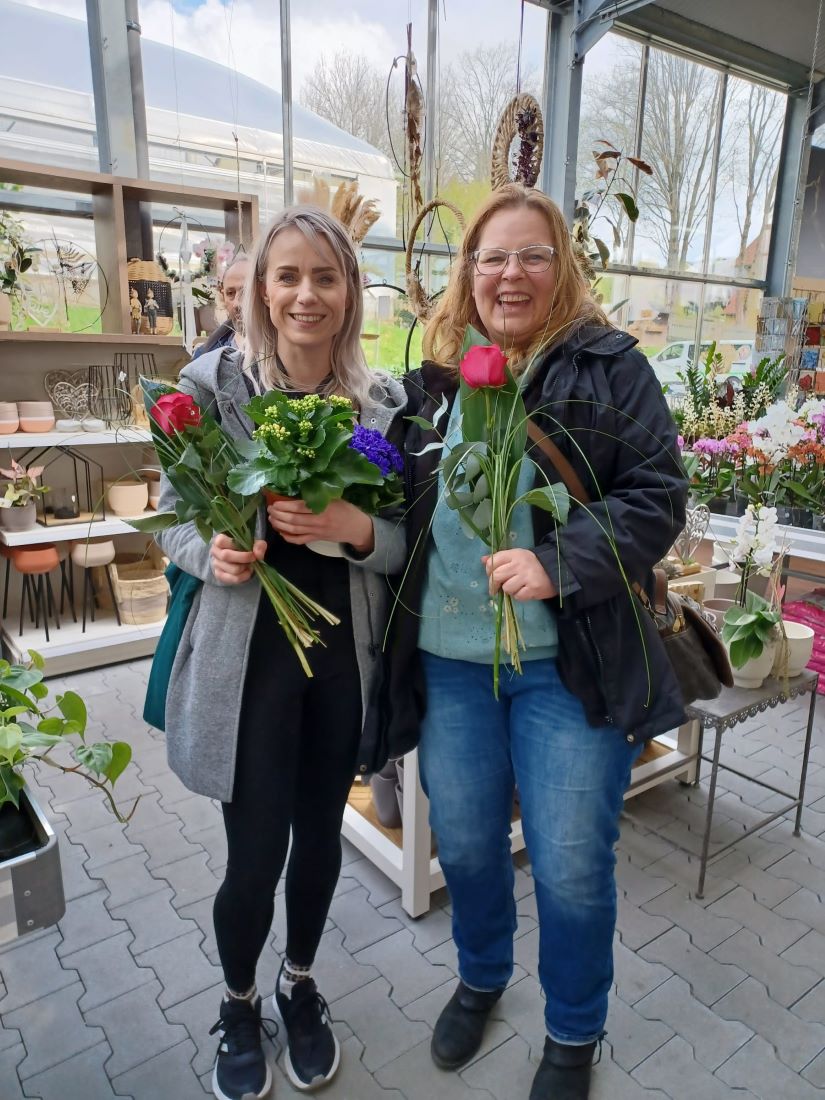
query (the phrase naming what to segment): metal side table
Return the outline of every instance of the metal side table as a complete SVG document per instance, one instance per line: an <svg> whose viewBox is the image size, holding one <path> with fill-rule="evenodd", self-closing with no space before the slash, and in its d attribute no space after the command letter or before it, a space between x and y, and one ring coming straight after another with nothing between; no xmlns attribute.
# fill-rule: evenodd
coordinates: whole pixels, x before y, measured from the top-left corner
<svg viewBox="0 0 825 1100"><path fill-rule="evenodd" d="M712 854L713 858L732 847L742 839L760 830L792 809L796 808L794 835L799 835L816 703L819 674L806 669L801 675L787 681L787 691L785 683L771 677L758 689L724 688L716 699L699 701L685 708L689 717L698 721L700 729L695 784L698 785L700 760L711 763L710 782L705 826L703 834L697 897L701 899L704 895L704 884L708 859L718 769L723 769L788 799L788 804L745 831L736 839L721 846ZM724 731L768 709L789 701L810 692L811 698L801 768L798 792L796 796L720 762L722 735ZM702 755L704 732L709 726L715 730L715 740L712 759Z"/></svg>

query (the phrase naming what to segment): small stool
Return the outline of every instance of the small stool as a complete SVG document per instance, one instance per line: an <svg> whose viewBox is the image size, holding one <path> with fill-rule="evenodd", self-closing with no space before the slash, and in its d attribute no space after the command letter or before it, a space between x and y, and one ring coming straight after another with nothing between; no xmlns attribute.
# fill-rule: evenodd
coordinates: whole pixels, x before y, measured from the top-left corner
<svg viewBox="0 0 825 1100"><path fill-rule="evenodd" d="M74 582L70 553L74 543L70 541L64 541L57 544L58 553L60 561L60 600L59 615L64 615L64 605L67 600L73 619L76 624L77 620L74 605Z"/></svg>
<svg viewBox="0 0 825 1100"><path fill-rule="evenodd" d="M90 541L79 542L71 549L71 561L84 571L83 595L82 632L85 633L87 611L89 607L91 621L95 622L96 594L90 570L96 567L103 568L108 585L118 626L122 625L109 568L115 557L114 543L110 539L96 542Z"/></svg>
<svg viewBox="0 0 825 1100"><path fill-rule="evenodd" d="M59 556L55 544L47 544L36 546L11 548L12 562L16 570L22 575L23 581L20 606L19 637L23 634L24 607L28 599L30 609L34 608L34 627L39 628L42 613L46 641L49 642L49 614L53 617L56 628L60 629L60 623L49 576L50 572L59 567Z"/></svg>

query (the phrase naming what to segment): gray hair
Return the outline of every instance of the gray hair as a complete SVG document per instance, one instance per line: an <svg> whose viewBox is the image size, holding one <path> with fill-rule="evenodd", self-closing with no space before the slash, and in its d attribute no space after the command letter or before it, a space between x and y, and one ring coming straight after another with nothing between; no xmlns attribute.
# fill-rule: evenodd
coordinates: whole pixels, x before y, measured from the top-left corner
<svg viewBox="0 0 825 1100"><path fill-rule="evenodd" d="M333 393L340 392L361 406L368 395L373 378L366 361L360 341L363 316L363 294L357 258L351 241L343 225L327 212L311 206L299 205L282 210L273 220L260 237L250 257L252 266L248 274L243 299L243 316L246 339L244 367L248 372L254 362L258 363L262 381L269 387L293 389L294 385L279 364L277 353L277 331L259 291L265 279L270 248L276 236L286 228L296 227L314 247L322 238L330 247L347 284L348 300L343 327L334 337L331 354L331 377L321 392Z"/></svg>

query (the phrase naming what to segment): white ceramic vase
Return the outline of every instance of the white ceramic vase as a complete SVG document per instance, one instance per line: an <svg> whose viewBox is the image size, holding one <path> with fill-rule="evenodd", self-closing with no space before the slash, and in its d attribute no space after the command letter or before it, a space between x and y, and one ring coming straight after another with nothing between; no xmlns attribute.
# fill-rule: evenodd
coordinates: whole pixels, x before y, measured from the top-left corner
<svg viewBox="0 0 825 1100"><path fill-rule="evenodd" d="M771 672L778 647L778 640L772 640L764 646L760 656L749 660L740 668L732 667L734 684L739 687L754 689L761 687L764 680Z"/></svg>
<svg viewBox="0 0 825 1100"><path fill-rule="evenodd" d="M783 620L783 626L787 642L787 677L798 677L811 659L815 635L813 629L803 624ZM777 647L772 672L775 676L785 675L782 667L784 659L783 655L784 647L780 642Z"/></svg>

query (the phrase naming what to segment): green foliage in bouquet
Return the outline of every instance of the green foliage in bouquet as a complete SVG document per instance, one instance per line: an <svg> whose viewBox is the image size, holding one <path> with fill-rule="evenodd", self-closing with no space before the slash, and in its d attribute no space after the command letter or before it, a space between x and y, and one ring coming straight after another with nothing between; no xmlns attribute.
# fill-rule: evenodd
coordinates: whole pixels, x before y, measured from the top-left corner
<svg viewBox="0 0 825 1100"><path fill-rule="evenodd" d="M752 591L747 590L744 606L734 605L725 612L721 634L723 640L728 647L731 663L736 668L742 668L749 659L758 658L762 653L764 646L770 643L776 636L776 629L781 617L781 612L765 599Z"/></svg>

